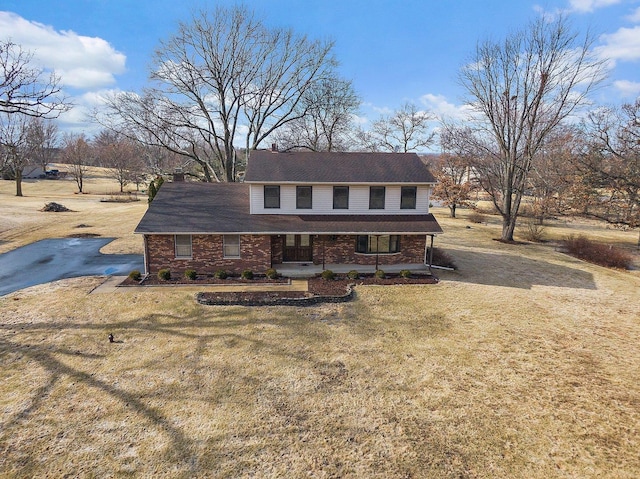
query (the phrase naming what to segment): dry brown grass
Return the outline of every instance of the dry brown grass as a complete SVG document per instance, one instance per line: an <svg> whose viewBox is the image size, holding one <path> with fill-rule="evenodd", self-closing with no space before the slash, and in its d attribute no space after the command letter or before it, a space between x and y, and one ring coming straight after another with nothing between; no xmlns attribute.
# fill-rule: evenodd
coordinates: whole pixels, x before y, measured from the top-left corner
<svg viewBox="0 0 640 479"><path fill-rule="evenodd" d="M640 278L637 274L608 270L559 253L550 245L509 245L493 241L500 229L494 224L471 226L465 220L450 220L440 215L446 234L436 241L457 261L458 271L440 273L442 281L436 286L360 287L354 303L308 308L265 307L259 308L199 306L191 294L174 289L113 294L88 294L102 279L80 278L34 287L0 299L0 477L112 476L173 477L478 477L530 478L539 477L638 477L640 473L640 294ZM121 342L107 342L109 331Z"/></svg>
<svg viewBox="0 0 640 479"><path fill-rule="evenodd" d="M146 210L147 202L143 195L141 202L119 203L100 202L116 188L114 180L107 178L101 168L92 168L91 176L86 182L85 190L88 194L77 194L77 188L73 179L49 180L24 180L23 185L23 197L15 197L15 185L13 181L0 180L0 254L42 239L63 237L76 233L85 233L118 238L101 249L105 253L142 253L142 239L132 233L135 227ZM50 202L59 203L74 211L62 213L42 212L43 205ZM78 230L77 225L89 225Z"/></svg>

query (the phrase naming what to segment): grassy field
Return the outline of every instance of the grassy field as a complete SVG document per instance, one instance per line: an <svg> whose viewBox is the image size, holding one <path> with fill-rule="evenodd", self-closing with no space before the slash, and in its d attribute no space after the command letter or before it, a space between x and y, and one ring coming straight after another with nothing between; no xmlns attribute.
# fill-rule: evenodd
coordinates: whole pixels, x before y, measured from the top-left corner
<svg viewBox="0 0 640 479"><path fill-rule="evenodd" d="M270 307L207 307L196 304L192 295L176 289L90 295L103 278L77 278L34 287L0 298L0 477L202 477L435 478L640 477L640 275L591 265L559 253L553 244L506 245L492 240L500 234L496 218L481 226L446 218L443 210L436 212L446 234L436 240L460 266L457 272L440 272L441 283L434 286L360 287L353 303L306 308ZM93 225L91 231L120 238L111 252L139 252L139 239L130 235L146 205L99 203L98 196L59 191L40 196L44 185L25 185L26 200L11 198L12 184L0 181L0 247L7 249L50 235L66 236L80 223ZM609 230L597 224L576 221L548 226L550 239L578 230L634 251L638 233ZM33 212L47 201L58 201L78 212L59 214ZM17 223L7 228L6 215ZM111 331L117 342L106 341Z"/></svg>

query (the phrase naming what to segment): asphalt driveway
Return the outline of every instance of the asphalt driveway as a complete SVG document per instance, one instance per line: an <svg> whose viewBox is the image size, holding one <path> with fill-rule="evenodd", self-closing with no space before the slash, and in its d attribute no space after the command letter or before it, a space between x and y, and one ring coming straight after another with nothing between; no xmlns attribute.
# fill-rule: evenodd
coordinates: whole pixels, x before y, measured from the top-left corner
<svg viewBox="0 0 640 479"><path fill-rule="evenodd" d="M102 275L126 275L131 271L136 269L143 271L143 255L128 254L114 255L108 255L100 253L100 249L115 238L65 238L42 240L0 255L0 296L31 286L61 279L83 276Z"/></svg>

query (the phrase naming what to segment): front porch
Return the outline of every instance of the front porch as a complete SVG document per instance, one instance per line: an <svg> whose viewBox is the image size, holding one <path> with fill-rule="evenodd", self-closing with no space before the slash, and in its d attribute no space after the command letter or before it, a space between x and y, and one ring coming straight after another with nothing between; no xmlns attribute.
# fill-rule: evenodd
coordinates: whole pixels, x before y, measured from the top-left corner
<svg viewBox="0 0 640 479"><path fill-rule="evenodd" d="M360 273L373 273L377 270L375 265L348 264L325 264L324 267L319 264L314 264L310 262L300 262L298 263L285 263L273 264L273 267L283 276L291 278L299 278L312 277L320 273L324 270L330 270L336 273L346 273L352 270L358 271ZM409 270L417 274L430 275L432 274L428 266L422 263L412 263L410 264L399 264L379 265L378 268L388 273L398 273L402 270Z"/></svg>

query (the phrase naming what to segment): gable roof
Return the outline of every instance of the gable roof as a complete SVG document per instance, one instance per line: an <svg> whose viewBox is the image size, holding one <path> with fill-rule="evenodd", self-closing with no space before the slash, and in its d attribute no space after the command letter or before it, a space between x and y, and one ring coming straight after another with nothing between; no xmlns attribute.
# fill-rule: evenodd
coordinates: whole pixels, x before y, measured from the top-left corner
<svg viewBox="0 0 640 479"><path fill-rule="evenodd" d="M134 233L145 234L328 234L365 234L369 233L388 234L436 234L443 232L432 214L422 215L303 215L249 214L249 185L238 183L178 183L164 183L137 227Z"/></svg>
<svg viewBox="0 0 640 479"><path fill-rule="evenodd" d="M375 183L394 184L398 183L421 184L434 184L436 180L416 153L327 152L278 152L263 150L257 150L250 153L244 182L255 183L330 183L336 184L345 183Z"/></svg>

